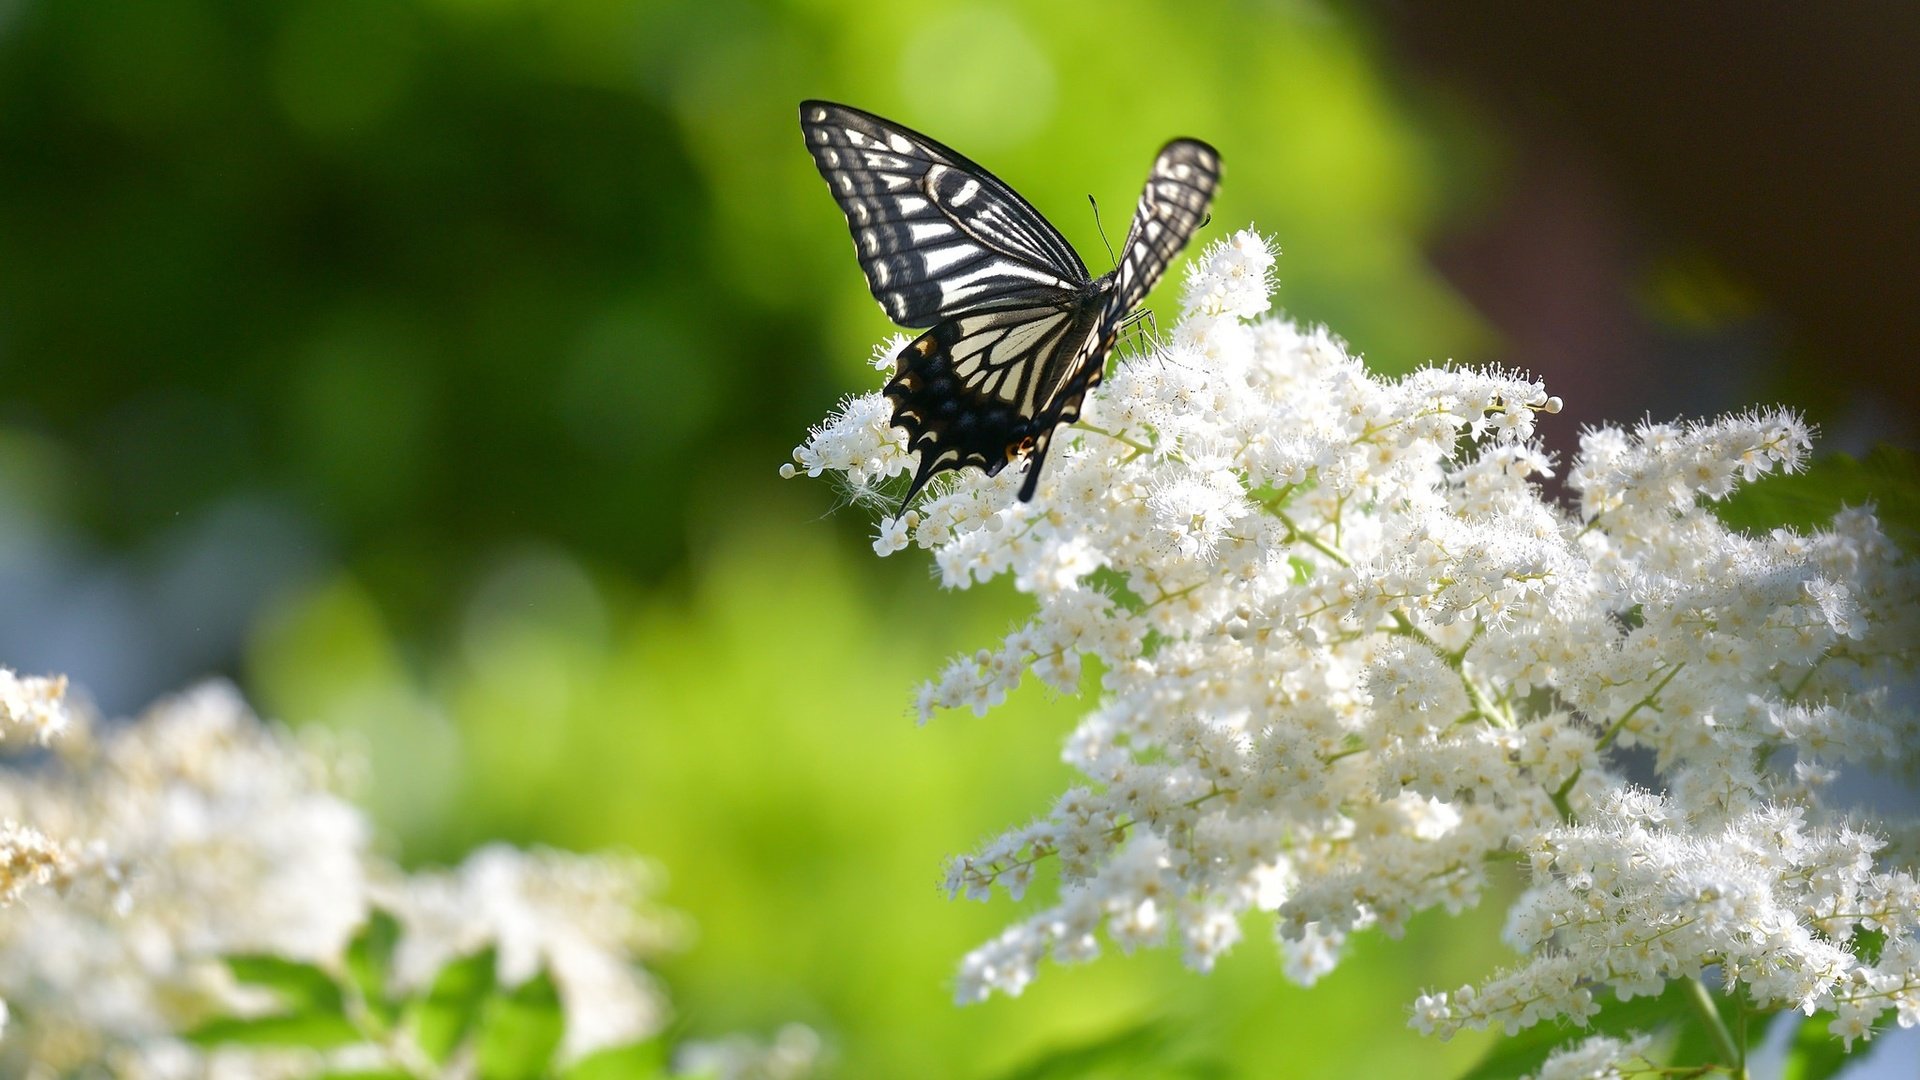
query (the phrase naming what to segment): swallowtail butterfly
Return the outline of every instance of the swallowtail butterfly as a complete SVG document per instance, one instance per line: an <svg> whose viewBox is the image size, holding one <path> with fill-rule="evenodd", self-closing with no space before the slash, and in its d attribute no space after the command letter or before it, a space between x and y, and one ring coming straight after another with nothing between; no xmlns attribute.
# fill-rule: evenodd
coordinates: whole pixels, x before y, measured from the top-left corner
<svg viewBox="0 0 1920 1080"><path fill-rule="evenodd" d="M1219 154L1206 143L1180 138L1160 149L1113 272L1094 280L1065 238L1030 204L987 170L930 138L858 109L820 100L801 103L800 122L815 163L847 218L872 295L896 324L926 331L899 352L885 392L892 404L892 424L905 430L920 459L901 511L936 473L973 466L993 475L1023 455L1032 460L1018 497L1031 500L1055 427L1079 417L1084 397L1099 381L1122 324L1202 224L1220 178Z"/></svg>

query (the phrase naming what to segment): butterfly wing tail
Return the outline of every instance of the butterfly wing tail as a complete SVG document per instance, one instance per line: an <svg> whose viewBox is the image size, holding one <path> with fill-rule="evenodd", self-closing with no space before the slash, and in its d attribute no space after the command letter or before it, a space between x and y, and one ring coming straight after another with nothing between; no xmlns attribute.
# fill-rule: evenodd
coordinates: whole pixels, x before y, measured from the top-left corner
<svg viewBox="0 0 1920 1080"><path fill-rule="evenodd" d="M919 463L907 492L895 516L903 515L913 500L934 475L943 470L933 447L925 447L921 450Z"/></svg>
<svg viewBox="0 0 1920 1080"><path fill-rule="evenodd" d="M1037 439L1034 449L1028 455L1028 469L1018 495L1020 502L1030 502L1034 496L1051 440L1050 433Z"/></svg>

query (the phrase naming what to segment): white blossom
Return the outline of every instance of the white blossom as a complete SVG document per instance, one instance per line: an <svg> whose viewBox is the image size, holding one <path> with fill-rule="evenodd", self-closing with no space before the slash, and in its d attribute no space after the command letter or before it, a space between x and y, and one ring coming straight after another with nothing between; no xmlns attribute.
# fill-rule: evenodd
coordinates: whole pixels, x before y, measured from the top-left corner
<svg viewBox="0 0 1920 1080"><path fill-rule="evenodd" d="M354 768L343 756L255 718L233 686L213 682L155 706L136 721L110 726L79 722L58 745L60 759L0 773L0 900L38 882L62 886L0 909L0 993L18 1009L0 1049L0 1074L27 1075L28 1062L55 1075L110 1075L155 1080L294 1077L388 1066L371 1044L325 1055L309 1050L194 1045L183 1034L212 1017L249 1013L274 1004L234 982L222 958L261 952L338 970L343 949L376 904L397 914L404 929L394 959L396 990L416 989L454 958L492 946L503 985L516 985L544 968L553 978L566 1014L562 1052L569 1058L654 1035L666 1021L666 1008L650 976L636 963L681 937L679 922L643 904L657 884L649 866L632 859L491 846L475 853L456 871L407 875L372 853L370 823L339 790Z"/></svg>
<svg viewBox="0 0 1920 1080"><path fill-rule="evenodd" d="M1052 876L1051 900L964 959L955 991L962 1002L1024 989L1046 961L1088 961L1108 942L1123 949L1176 943L1199 971L1236 943L1245 912L1265 912L1285 949L1287 974L1305 983L1332 971L1350 934L1375 927L1396 934L1417 912L1479 904L1498 865L1518 860L1533 876L1506 919L1513 963L1475 984L1419 997L1411 1021L1423 1031L1588 1020L1608 997L1646 995L1717 965L1728 990L1759 1006L1835 1010L1837 1036L1867 1038L1879 1019L1920 1023L1920 894L1883 842L1912 825L1832 803L1840 775L1913 766L1920 578L1862 508L1816 531L1748 535L1723 525L1711 507L1742 483L1805 465L1811 430L1784 409L1587 431L1563 474L1576 501L1562 506L1538 485L1561 470L1533 439L1561 404L1525 374L1433 366L1396 380L1373 375L1330 333L1265 315L1272 253L1245 231L1211 247L1190 273L1183 316L1167 343L1116 367L1088 403L1082 423L1061 429L1032 503L1015 500L1022 470L962 471L921 499L910 534L954 589L1008 577L1033 600L1033 614L1001 641L955 659L917 694L922 721L945 709L990 710L1029 674L1074 693L1083 656L1102 665L1101 696L1067 740L1064 757L1085 778L1037 819L951 861L945 889L954 897L1020 896ZM913 467L878 393L856 398L794 454L812 472L843 470L859 486ZM1646 1044L1602 1039L1564 1049L1541 1076L1608 1076ZM1629 785L1618 753L1643 752L1655 790ZM1876 958L1855 948L1859 930L1885 936Z"/></svg>
<svg viewBox="0 0 1920 1080"><path fill-rule="evenodd" d="M70 724L70 716L65 700L67 681L64 676L38 677L21 677L5 667L0 667L0 737L19 733L28 735L41 745L46 745Z"/></svg>
<svg viewBox="0 0 1920 1080"><path fill-rule="evenodd" d="M1547 1057L1540 1070L1529 1080L1620 1080L1623 1076L1644 1071L1631 1063L1643 1060L1652 1040L1644 1035L1623 1039L1602 1035L1596 1035L1558 1048Z"/></svg>
<svg viewBox="0 0 1920 1080"><path fill-rule="evenodd" d="M782 476L796 476L796 468L815 478L829 471L842 475L855 491L864 491L874 483L905 471L912 462L905 433L891 425L891 406L882 395L875 393L848 398L835 415L812 431L806 443L793 451L794 462L781 467Z"/></svg>
<svg viewBox="0 0 1920 1080"><path fill-rule="evenodd" d="M12 903L30 888L66 881L76 868L80 857L73 845L54 839L34 827L11 820L0 820L0 906Z"/></svg>
<svg viewBox="0 0 1920 1080"><path fill-rule="evenodd" d="M908 545L910 523L908 515L904 514L895 517L884 519L873 542L873 548L876 554L883 557L905 549Z"/></svg>
<svg viewBox="0 0 1920 1080"><path fill-rule="evenodd" d="M253 717L233 687L215 682L158 704L137 722L110 729L76 731L63 743L64 767L23 770L0 783L0 815L29 820L78 846L61 895L0 912L0 990L20 1013L0 1056L26 1054L57 1070L106 1061L117 1076L213 1075L214 1059L180 1041L178 1033L241 1002L218 957L264 951L311 962L335 956L367 912L363 872L369 831L361 813L333 790L338 776L333 764Z"/></svg>
<svg viewBox="0 0 1920 1080"><path fill-rule="evenodd" d="M674 1075L716 1080L803 1080L823 1074L827 1056L820 1036L812 1028L797 1023L784 1025L770 1040L763 1041L748 1035L736 1034L717 1039L691 1042L679 1049L674 1059Z"/></svg>
<svg viewBox="0 0 1920 1080"><path fill-rule="evenodd" d="M372 888L376 901L399 916L405 931L394 959L395 977L403 989L419 989L448 962L490 945L497 950L497 976L502 985L516 986L546 969L554 979L567 1020L561 1054L568 1060L642 1039L659 1029L666 1017L664 1000L652 980L632 963L633 956L654 954L675 943L679 935L674 925L640 907L656 886L654 871L638 860L537 849L528 852L495 843L472 853L455 871L420 873Z"/></svg>

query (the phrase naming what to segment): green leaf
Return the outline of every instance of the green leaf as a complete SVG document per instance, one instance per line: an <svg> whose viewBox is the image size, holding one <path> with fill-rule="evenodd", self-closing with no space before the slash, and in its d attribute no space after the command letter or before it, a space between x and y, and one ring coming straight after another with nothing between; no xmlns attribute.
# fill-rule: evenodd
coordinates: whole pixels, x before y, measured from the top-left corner
<svg viewBox="0 0 1920 1080"><path fill-rule="evenodd" d="M1836 1075L1849 1061L1844 1042L1829 1033L1829 1025L1836 1017L1832 1012L1824 1011L1800 1019L1782 1067L1781 1080L1825 1080Z"/></svg>
<svg viewBox="0 0 1920 1080"><path fill-rule="evenodd" d="M1873 965L1878 963L1885 944L1886 936L1884 930L1862 928L1856 930L1848 944L1848 948L1865 964Z"/></svg>
<svg viewBox="0 0 1920 1080"><path fill-rule="evenodd" d="M269 990L281 998L292 1013L344 1015L342 991L332 976L316 966L270 954L245 954L224 957L223 961L236 980L243 985Z"/></svg>
<svg viewBox="0 0 1920 1080"><path fill-rule="evenodd" d="M361 1043L364 1037L343 1015L309 1012L305 1013L248 1018L226 1017L212 1020L187 1033L186 1038L195 1044L208 1047L227 1044L328 1049Z"/></svg>
<svg viewBox="0 0 1920 1080"><path fill-rule="evenodd" d="M311 1080L418 1080L418 1078L402 1069L395 1068L352 1071L336 1071L317 1074Z"/></svg>
<svg viewBox="0 0 1920 1080"><path fill-rule="evenodd" d="M657 1080L666 1076L669 1053L666 1039L657 1038L591 1053L567 1068L562 1073L564 1080Z"/></svg>
<svg viewBox="0 0 1920 1080"><path fill-rule="evenodd" d="M1768 476L1746 485L1713 508L1723 523L1754 533L1782 526L1806 531L1822 527L1843 507L1876 504L1878 516L1890 536L1908 551L1916 550L1916 540L1920 540L1920 456L1889 445L1880 445L1860 460L1844 454L1825 455L1800 474Z"/></svg>
<svg viewBox="0 0 1920 1080"><path fill-rule="evenodd" d="M491 948L454 961L440 971L425 994L411 1002L408 1013L414 1039L424 1053L437 1064L444 1064L475 1025L495 981L496 953Z"/></svg>
<svg viewBox="0 0 1920 1080"><path fill-rule="evenodd" d="M544 971L515 988L495 994L488 1003L480 1033L477 1064L480 1080L532 1080L548 1074L548 1066L563 1033L564 1015L557 991L548 973Z"/></svg>
<svg viewBox="0 0 1920 1080"><path fill-rule="evenodd" d="M346 968L371 1017L383 1031L397 1021L398 1006L390 994L391 962L400 934L399 922L389 913L375 908L346 949Z"/></svg>

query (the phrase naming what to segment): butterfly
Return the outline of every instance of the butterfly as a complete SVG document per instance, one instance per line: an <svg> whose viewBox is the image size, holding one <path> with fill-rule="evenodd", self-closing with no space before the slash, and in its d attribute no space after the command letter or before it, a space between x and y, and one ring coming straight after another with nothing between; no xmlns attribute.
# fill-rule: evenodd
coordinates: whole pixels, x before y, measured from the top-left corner
<svg viewBox="0 0 1920 1080"><path fill-rule="evenodd" d="M1099 383L1122 325L1205 220L1220 177L1219 154L1205 142L1182 138L1164 145L1155 160L1114 271L1093 279L1069 243L1033 206L987 170L927 136L850 106L811 99L800 104L800 124L817 167L846 216L870 291L890 318L903 327L926 330L898 352L885 393L892 405L892 424L904 430L920 459L900 513L934 475L974 466L991 476L1023 456L1031 461L1018 498L1031 500L1055 429L1078 418L1086 395Z"/></svg>

